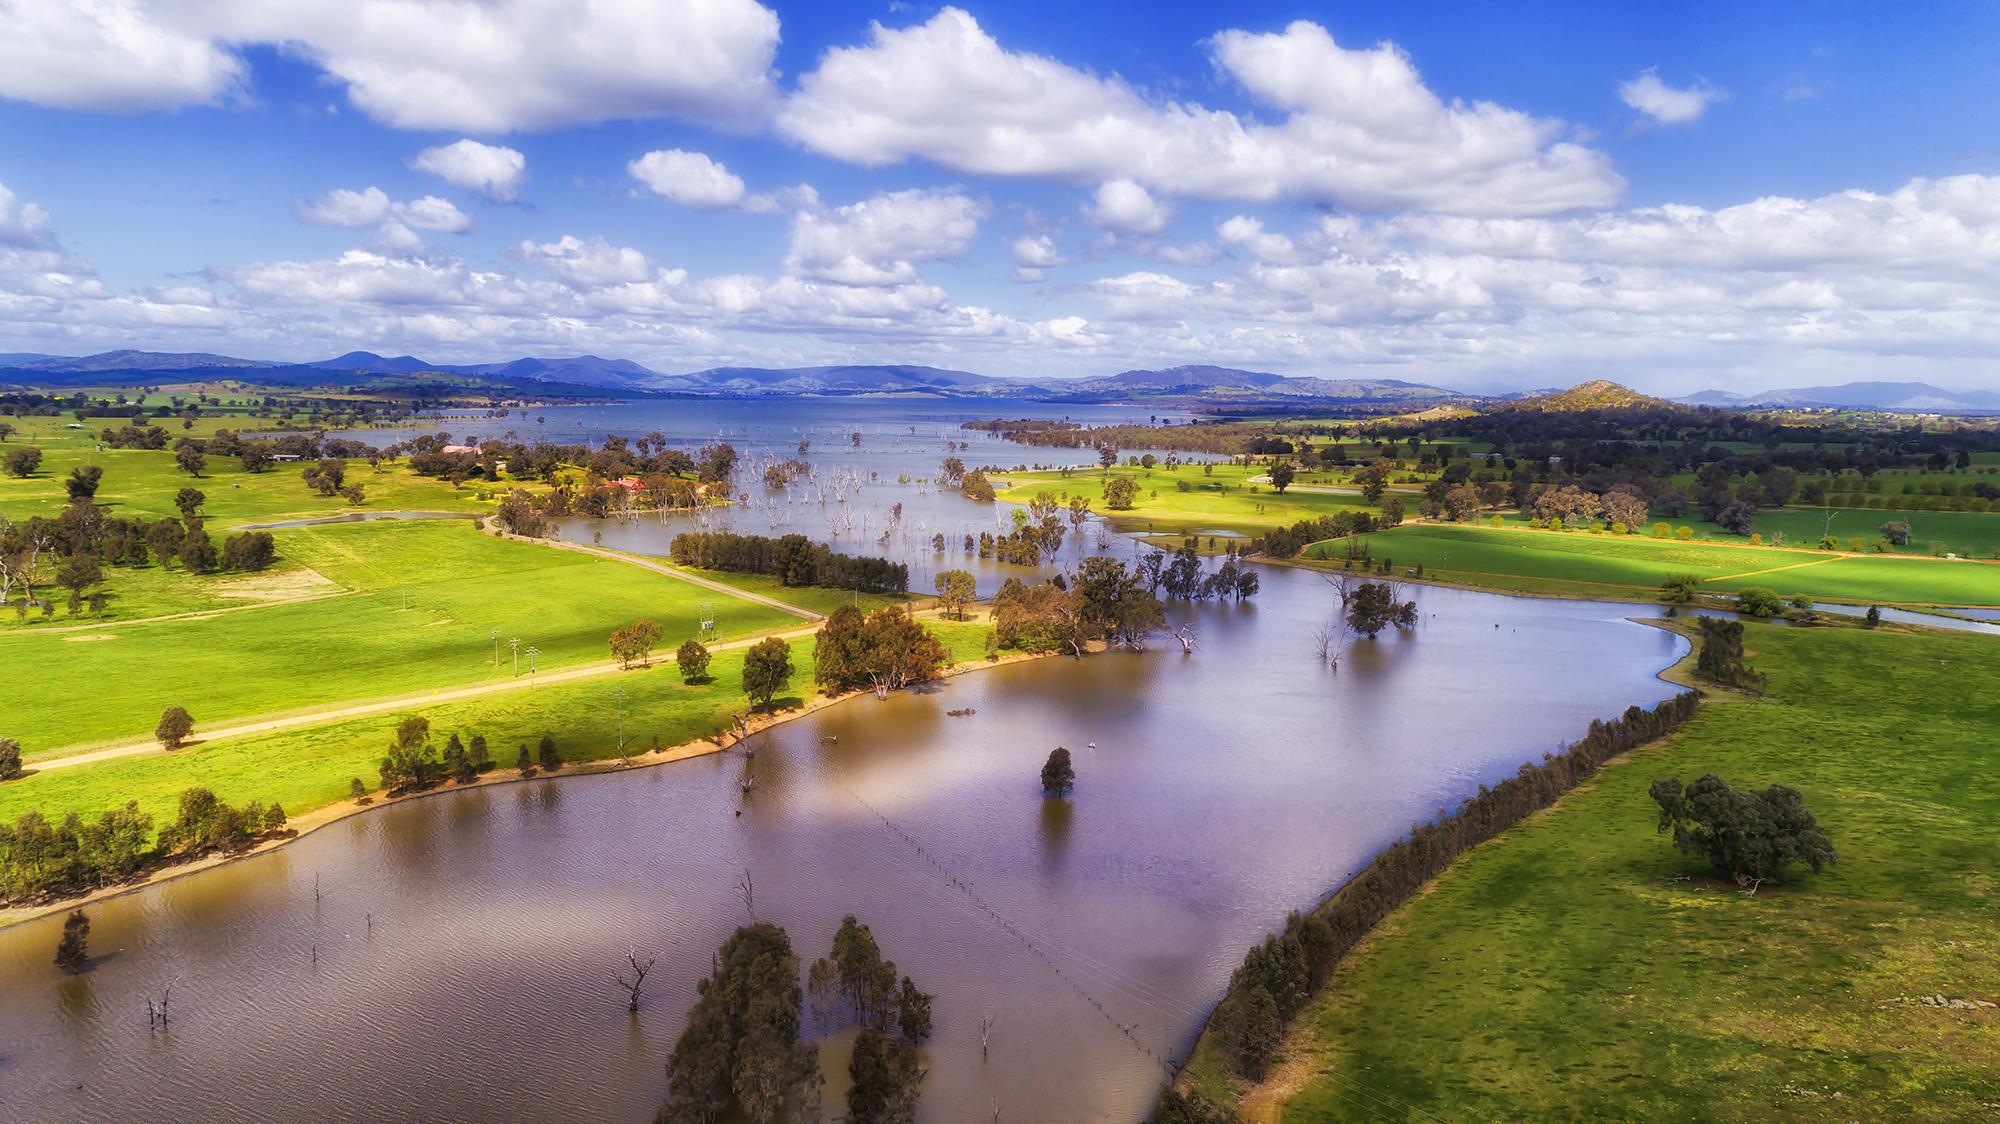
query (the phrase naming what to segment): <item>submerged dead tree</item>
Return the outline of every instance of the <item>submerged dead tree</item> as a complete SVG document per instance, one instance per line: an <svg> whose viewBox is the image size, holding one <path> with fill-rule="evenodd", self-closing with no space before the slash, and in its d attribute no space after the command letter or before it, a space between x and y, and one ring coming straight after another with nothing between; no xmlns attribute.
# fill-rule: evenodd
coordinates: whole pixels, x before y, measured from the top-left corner
<svg viewBox="0 0 2000 1124"><path fill-rule="evenodd" d="M632 978L628 981L622 971L615 979L619 987L628 993L628 1012L635 1014L638 1012L643 987L648 974L656 962L656 958L650 958L643 962L639 961L635 949L628 956L632 971Z"/></svg>

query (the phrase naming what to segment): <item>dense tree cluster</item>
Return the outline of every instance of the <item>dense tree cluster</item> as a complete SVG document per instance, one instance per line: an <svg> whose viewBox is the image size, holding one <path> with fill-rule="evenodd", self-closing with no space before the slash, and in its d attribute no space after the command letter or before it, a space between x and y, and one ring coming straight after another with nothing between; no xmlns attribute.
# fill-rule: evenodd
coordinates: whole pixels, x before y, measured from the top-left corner
<svg viewBox="0 0 2000 1124"><path fill-rule="evenodd" d="M1164 623L1163 607L1151 584L1142 570L1129 569L1122 561L1101 557L1085 558L1073 580L1060 575L1051 581L1031 584L1011 578L1004 582L993 603L995 646L1034 652L1066 651L1079 656L1088 642L1135 646Z"/></svg>
<svg viewBox="0 0 2000 1124"><path fill-rule="evenodd" d="M1744 629L1742 622L1703 616L1699 618L1700 644L1695 673L1698 678L1729 686L1752 690L1761 689L1766 678L1745 664L1743 641Z"/></svg>
<svg viewBox="0 0 2000 1124"><path fill-rule="evenodd" d="M1171 557L1160 551L1151 551L1140 559L1137 571L1149 590L1170 600L1201 601L1212 599L1230 599L1241 600L1254 596L1260 587L1260 579L1256 570L1240 562L1233 545L1215 570L1207 572L1194 541L1190 538Z"/></svg>
<svg viewBox="0 0 2000 1124"><path fill-rule="evenodd" d="M880 693L935 679L950 658L941 641L901 607L885 607L865 615L857 606L845 605L836 608L826 619L816 637L814 652L814 681L830 695L857 689L873 689Z"/></svg>
<svg viewBox="0 0 2000 1124"><path fill-rule="evenodd" d="M181 792L175 819L154 832L154 819L133 800L87 820L72 811L52 823L38 809L21 814L12 824L0 823L0 903L43 901L78 895L133 879L159 864L187 861L216 851L238 851L286 830L286 817L281 807L254 802L239 807L226 804L206 788L195 787Z"/></svg>
<svg viewBox="0 0 2000 1124"><path fill-rule="evenodd" d="M1399 601L1393 584L1363 581L1347 596L1346 619L1348 627L1358 634L1373 639L1384 629L1393 626L1403 630L1413 628L1418 620L1414 601Z"/></svg>
<svg viewBox="0 0 2000 1124"><path fill-rule="evenodd" d="M712 972L697 984L698 998L667 1062L668 1098L656 1116L656 1124L711 1124L732 1107L746 1119L762 1124L780 1119L789 1103L809 1103L815 1111L801 1114L815 1119L819 1086L816 1046L801 1041L802 1003L798 961L785 930L769 923L754 923L737 929L717 951Z"/></svg>
<svg viewBox="0 0 2000 1124"><path fill-rule="evenodd" d="M131 568L153 564L178 566L194 573L264 570L276 560L275 540L267 532L247 531L228 537L219 551L197 510L203 497L196 489L183 489L185 518L127 518L113 515L93 500L101 474L80 472L71 478L77 496L55 517L34 516L18 522L0 514L0 605L12 602L23 612L35 601L34 589L52 574L57 585L70 590L69 611L79 613L88 594L94 607L102 608L101 590L91 596L90 591L104 581L104 567ZM17 603L14 597L17 586L22 594Z"/></svg>
<svg viewBox="0 0 2000 1124"><path fill-rule="evenodd" d="M808 970L807 987L816 1017L825 1028L851 1024L859 1025L849 1072L852 1083L848 1094L846 1119L854 1124L905 1124L914 1119L923 1074L915 1048L931 1035L933 1027L932 996L918 989L909 976L898 977L895 963L884 957L869 927L848 914L835 934L830 956L816 960Z"/></svg>
<svg viewBox="0 0 2000 1124"><path fill-rule="evenodd" d="M1715 774L1706 774L1690 785L1683 785L1678 778L1655 780L1649 790L1660 809L1658 831L1672 833L1674 846L1684 853L1706 857L1717 870L1743 882L1781 878L1789 866L1803 862L1816 873L1836 861L1836 850L1794 788L1774 784L1761 791L1736 791Z"/></svg>
<svg viewBox="0 0 2000 1124"><path fill-rule="evenodd" d="M1454 812L1413 827L1408 835L1381 851L1359 874L1311 912L1291 914L1281 930L1247 953L1211 1023L1241 1074L1259 1078L1274 1060L1285 1027L1327 979L1335 966L1374 926L1436 876L1458 856L1547 805L1585 779L1610 758L1674 730L1694 716L1699 695L1688 691L1648 711L1634 706L1612 722L1594 721L1583 739L1537 764L1523 764L1514 776L1478 791Z"/></svg>
<svg viewBox="0 0 2000 1124"><path fill-rule="evenodd" d="M803 535L791 534L779 538L723 532L698 532L676 535L670 545L670 555L677 564L720 571L764 574L778 577L786 586L817 586L871 593L907 593L909 587L908 566L883 559L839 554Z"/></svg>
<svg viewBox="0 0 2000 1124"><path fill-rule="evenodd" d="M968 571L954 569L937 572L934 579L934 586L938 596L938 606L942 615L960 620L967 619L966 607L975 599L977 592L975 576Z"/></svg>
<svg viewBox="0 0 2000 1124"><path fill-rule="evenodd" d="M1273 530L1251 541L1251 549L1274 558L1293 558L1306 546L1316 542L1368 533L1376 529L1377 521L1369 512L1355 510L1347 510L1298 522L1289 527ZM1398 504L1399 522L1401 508Z"/></svg>
<svg viewBox="0 0 2000 1124"><path fill-rule="evenodd" d="M976 470L963 473L959 478L958 487L965 498L978 502L993 502L997 499L996 491L985 472Z"/></svg>

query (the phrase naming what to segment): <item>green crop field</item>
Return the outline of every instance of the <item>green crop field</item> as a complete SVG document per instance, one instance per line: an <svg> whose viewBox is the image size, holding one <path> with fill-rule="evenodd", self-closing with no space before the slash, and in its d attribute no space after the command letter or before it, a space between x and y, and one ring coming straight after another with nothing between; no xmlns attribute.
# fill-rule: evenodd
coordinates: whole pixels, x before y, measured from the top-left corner
<svg viewBox="0 0 2000 1124"><path fill-rule="evenodd" d="M184 705L200 723L511 677L510 639L538 647L541 669L610 658L606 637L613 628L645 616L660 622L668 648L695 633L699 613L707 607L724 639L797 624L798 618L621 562L483 535L462 521L408 521L324 526L280 532L280 554L351 593L318 601L267 606L201 619L115 624L78 631L16 630L0 636L0 681L8 685L9 730L32 758L91 743L146 737L165 705ZM500 667L494 667L494 632L499 633Z"/></svg>
<svg viewBox="0 0 2000 1124"><path fill-rule="evenodd" d="M38 808L52 819L71 809L87 814L134 799L159 822L169 818L181 789L203 785L230 802L277 801L293 816L348 798L352 777L371 789L378 785L378 766L401 713L337 721L311 727L195 745L171 754L145 754L44 771L0 785L0 822L11 822L23 812ZM486 736L492 756L503 771L511 771L520 743L534 747L544 733L554 736L566 762L617 757L618 704L613 692L625 690L624 729L633 750L675 745L711 735L748 706L741 685L742 649L716 652L705 684L685 685L675 665L657 658L651 667L428 706L414 705L406 712L430 719L434 741L441 745L450 734ZM964 622L929 620L925 624L944 641L954 664L982 660L988 623L977 619ZM794 677L780 704L794 703L811 690L811 638L792 640Z"/></svg>
<svg viewBox="0 0 2000 1124"><path fill-rule="evenodd" d="M1419 524L1344 540L1313 544L1304 554L1309 559L1338 560L1364 545L1377 561L1387 557L1400 572L1421 565L1429 576L1505 590L1591 593L1593 587L1623 587L1620 595L1656 588L1670 574L1695 574L1721 593L1759 585L1788 596L1906 604L1983 606L2000 605L2000 564L1893 557L1847 557L1816 551L1664 541L1637 536L1529 531L1458 525Z"/></svg>
<svg viewBox="0 0 2000 1124"><path fill-rule="evenodd" d="M1840 629L1753 628L1747 639L1752 663L1770 676L1765 698L1712 701L1680 735L1613 764L1559 804L1461 859L1431 888L1391 917L1298 1019L1277 1084L1252 1096L1252 1119L1311 1121L1394 1119L1965 1120L1991 1118L2000 1099L2000 1024L1993 1009L1955 1010L1915 1004L1913 996L2000 1000L2000 913L1994 912L1994 871L2000 870L2000 774L1993 769L1991 732L2000 727L2000 645L1990 638ZM1798 788L1839 851L1838 865L1747 896L1656 834L1650 781L1712 772L1741 788L1781 782Z"/></svg>
<svg viewBox="0 0 2000 1124"><path fill-rule="evenodd" d="M1001 497L1008 502L1025 503L1040 491L1087 497L1094 512L1112 519L1121 530L1151 530L1162 533L1204 533L1215 531L1249 535L1343 510L1376 510L1357 494L1302 491L1295 487L1280 496L1266 484L1251 484L1248 478L1268 473L1268 466L1213 465L1208 473L1201 465L1183 466L1173 473L1162 467L1151 470L1125 466L1113 469L1111 475L1133 478L1140 487L1134 507L1128 511L1110 511L1105 508L1102 486L1107 477L1093 469L1079 470L1067 476L1053 472L1007 474ZM1309 476L1333 479L1333 474L1299 474L1301 484ZM1190 491L1179 491L1178 481L1189 483Z"/></svg>

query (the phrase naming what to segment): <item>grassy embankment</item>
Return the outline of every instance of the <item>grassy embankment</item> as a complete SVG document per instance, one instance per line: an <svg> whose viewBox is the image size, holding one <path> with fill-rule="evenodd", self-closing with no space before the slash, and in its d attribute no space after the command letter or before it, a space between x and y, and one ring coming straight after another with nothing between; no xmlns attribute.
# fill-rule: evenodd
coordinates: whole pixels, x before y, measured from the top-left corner
<svg viewBox="0 0 2000 1124"><path fill-rule="evenodd" d="M2000 782L1991 762L1992 733L2000 724L2000 664L1991 638L1852 628L1791 629L1752 627L1749 660L1770 677L1766 696L1713 702L1680 734L1612 764L1563 801L1462 859L1375 933L1298 1019L1281 1068L1244 1103L1249 1119L1969 1119L1990 1116L2000 1103L2000 1010L1928 1007L1914 997L2000 1000L2000 914L1995 908ZM1780 782L1798 788L1840 850L1838 865L1747 896L1654 832L1653 778L1711 772L1742 788ZM1216 1095L1233 1095L1212 1048L1203 1048L1189 1078Z"/></svg>
<svg viewBox="0 0 2000 1124"><path fill-rule="evenodd" d="M1816 599L1897 605L2000 606L2000 563L1893 556L1857 556L1781 548L1655 540L1650 538L1458 525L1419 524L1347 539L1312 544L1302 555L1309 560L1338 560L1365 545L1375 559L1389 558L1399 573L1421 565L1427 579L1510 592L1649 599L1667 576L1688 572L1703 578L1704 588L1727 595L1753 585Z"/></svg>
<svg viewBox="0 0 2000 1124"><path fill-rule="evenodd" d="M69 808L89 814L134 799L160 823L170 818L179 791L192 785L205 785L230 802L279 801L293 817L346 800L352 777L375 789L378 766L397 722L407 713L429 718L437 745L451 734L486 736L500 775L510 775L520 743L534 749L543 734L554 736L566 763L617 757L618 690L624 690L624 727L631 752L674 746L712 735L749 706L741 687L742 649L716 652L705 683L685 684L669 653L646 668L430 706L415 704L400 712L196 745L170 754L148 753L39 772L0 786L0 822L37 807L53 818ZM944 641L954 666L982 662L989 623L978 614L964 623L926 617L925 624ZM790 689L776 701L781 711L811 698L811 637L792 639L794 671ZM793 625L807 629L807 622L786 618Z"/></svg>
<svg viewBox="0 0 2000 1124"><path fill-rule="evenodd" d="M512 678L512 638L538 648L541 671L610 659L607 636L617 626L648 616L663 625L662 645L669 648L694 634L704 609L711 614L722 639L798 625L797 617L616 561L483 535L467 524L454 521L333 525L280 532L280 552L346 595L199 618L102 625L85 619L77 629L16 631L0 636L0 680L9 684L7 735L18 738L31 759L97 743L145 739L165 705L184 705L203 725L354 700ZM177 575L186 583L205 582L204 577Z"/></svg>

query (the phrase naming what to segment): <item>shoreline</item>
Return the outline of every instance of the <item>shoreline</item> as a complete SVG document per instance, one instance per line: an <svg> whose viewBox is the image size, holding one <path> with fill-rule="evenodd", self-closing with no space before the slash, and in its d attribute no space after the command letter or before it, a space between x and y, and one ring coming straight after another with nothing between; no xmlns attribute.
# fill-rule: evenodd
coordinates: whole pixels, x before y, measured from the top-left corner
<svg viewBox="0 0 2000 1124"><path fill-rule="evenodd" d="M1687 651L1656 673L1657 680L1698 693L1701 706L1742 697L1733 689L1699 685L1692 671L1701 649L1698 630L1688 628L1680 619L1625 618L1631 622L1681 636L1689 642ZM1457 864L1455 859L1363 935L1353 949L1336 963L1323 986L1308 999L1308 1006L1322 999L1360 952L1382 938L1383 927L1410 903L1426 895ZM1184 1056L1180 1060L1168 1087L1185 1092L1197 1087L1200 1080L1189 1076L1190 1068L1206 1047L1211 1056L1218 1047L1211 1045L1214 1019L1222 1004L1220 1000L1204 1015ZM1246 1113L1257 1106L1259 1091L1279 1083L1282 1066L1276 1066L1262 1080L1242 1085L1235 1102L1233 1118L1266 1120L1269 1116L1251 1117ZM1589 786L1589 780L1559 794L1553 802L1466 851L1466 855L1502 844L1513 828L1546 814ZM1329 888L1314 906L1301 912L1309 913L1328 902L1369 869L1381 855L1378 851ZM1677 729L1606 762L1602 769L1631 759L1631 755L1673 740L1681 732ZM1288 1046L1299 1032L1297 1021L1283 1029L1283 1037ZM1223 1075L1233 1086L1242 1080L1231 1071Z"/></svg>
<svg viewBox="0 0 2000 1124"><path fill-rule="evenodd" d="M725 746L710 737L637 753L626 760L614 757L564 764L559 772L525 777L510 768L497 768L469 784L443 783L434 788L397 796L371 796L366 804L347 798L288 819L288 833L237 852L208 855L194 861L159 868L142 879L43 904L0 908L0 931L58 914L150 889L154 886L274 852L334 824L368 812L409 802L487 787L618 773L678 763L728 751L747 737L813 714L833 705L866 697L872 691L856 690L833 696L816 693L801 706L752 716L741 737ZM1000 667L1061 656L1062 652L1009 652L990 660L972 660L945 668L929 684Z"/></svg>

